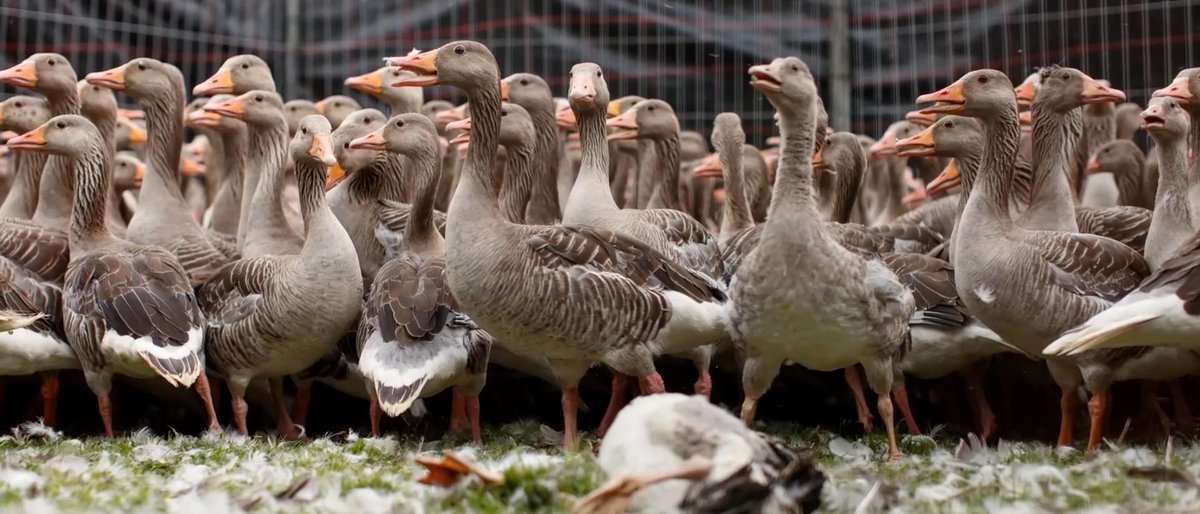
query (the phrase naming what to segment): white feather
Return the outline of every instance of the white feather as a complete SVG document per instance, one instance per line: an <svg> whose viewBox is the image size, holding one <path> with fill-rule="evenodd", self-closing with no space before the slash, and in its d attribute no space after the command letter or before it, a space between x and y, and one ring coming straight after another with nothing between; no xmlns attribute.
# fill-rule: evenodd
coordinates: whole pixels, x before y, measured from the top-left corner
<svg viewBox="0 0 1200 514"><path fill-rule="evenodd" d="M67 369L78 369L80 365L74 352L67 343L50 334L25 328L0 333L0 375L21 375L50 370Z"/></svg>

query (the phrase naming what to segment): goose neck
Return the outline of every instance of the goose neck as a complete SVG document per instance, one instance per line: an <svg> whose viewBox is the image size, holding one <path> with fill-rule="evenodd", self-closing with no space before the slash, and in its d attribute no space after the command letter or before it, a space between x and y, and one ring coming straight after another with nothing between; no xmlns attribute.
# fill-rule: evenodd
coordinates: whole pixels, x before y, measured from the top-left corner
<svg viewBox="0 0 1200 514"><path fill-rule="evenodd" d="M978 176L974 187L978 189L970 197L967 204L968 215L973 211L977 211L1004 226L1012 226L1012 217L1010 209L1010 200L1013 183L1011 176L1019 146L1020 128L1015 104L1010 108L1001 109L991 117L984 119L984 127L986 143L978 170Z"/></svg>
<svg viewBox="0 0 1200 514"><path fill-rule="evenodd" d="M743 174L740 143L727 143L720 148L718 154L723 173L726 201L722 209L721 234L729 234L754 225L754 221L750 211L748 198L746 194Z"/></svg>
<svg viewBox="0 0 1200 514"><path fill-rule="evenodd" d="M99 145L90 146L75 162L77 171L74 187L74 197L69 232L69 241L72 247L82 244L85 248L91 243L112 238L106 223L105 216L109 178L106 171L109 166L107 151Z"/></svg>
<svg viewBox="0 0 1200 514"><path fill-rule="evenodd" d="M682 206L679 199L679 189L678 185L679 179L679 134L677 130L665 137L656 139L654 143L658 157L657 173L659 173L659 181L658 188L659 200L664 208L682 210Z"/></svg>
<svg viewBox="0 0 1200 514"><path fill-rule="evenodd" d="M499 90L499 79L482 87L473 87L468 90L468 100L471 106L472 123L471 140L461 175L460 183L450 204L450 210L454 219L495 221L501 218L498 200L498 188L493 179L498 144L497 140L501 119L501 104Z"/></svg>
<svg viewBox="0 0 1200 514"><path fill-rule="evenodd" d="M433 152L408 156L409 163L414 169L414 187L415 194L410 205L410 212L405 229L405 245L414 252L425 254L442 251L443 245L443 238L436 228L433 217L434 204L440 176L440 157Z"/></svg>
<svg viewBox="0 0 1200 514"><path fill-rule="evenodd" d="M1032 141L1034 160L1034 167L1031 202L1025 219L1029 220L1033 229L1068 229L1074 225L1074 195L1069 174L1074 170L1073 162L1075 150L1082 134L1082 112L1079 107L1062 114L1039 102L1035 101L1032 107L1033 123Z"/></svg>
<svg viewBox="0 0 1200 514"><path fill-rule="evenodd" d="M267 126L248 127L249 139L249 146L243 173L243 186L241 198L241 210L238 231L238 247L244 246L253 219L255 224L263 224L273 217L279 218L283 216L282 207L277 200L274 205L267 204L268 198L279 199L277 194L272 195L269 190L275 189L274 179L286 164L287 150L287 129L286 122ZM259 191L264 189L262 182L271 181L264 192L265 198L258 198Z"/></svg>
<svg viewBox="0 0 1200 514"><path fill-rule="evenodd" d="M15 152L13 163L15 170L15 180L8 194L0 206L0 218L7 218L28 219L32 217L38 204L38 192L42 171L47 159L47 154L40 152Z"/></svg>
<svg viewBox="0 0 1200 514"><path fill-rule="evenodd" d="M184 201L179 185L179 166L183 135L182 117L183 107L183 94L180 88L172 94L157 95L143 99L142 103L147 121L147 129L149 140L147 144L147 172L144 178L139 205L142 209L158 206L176 211ZM156 208L153 212L165 212Z"/></svg>
<svg viewBox="0 0 1200 514"><path fill-rule="evenodd" d="M526 212L529 202L534 179L533 166L535 152L533 147L525 144L512 144L506 146L507 163L503 178L503 186L501 190L500 206L502 213L507 220L513 223L522 224L526 223Z"/></svg>

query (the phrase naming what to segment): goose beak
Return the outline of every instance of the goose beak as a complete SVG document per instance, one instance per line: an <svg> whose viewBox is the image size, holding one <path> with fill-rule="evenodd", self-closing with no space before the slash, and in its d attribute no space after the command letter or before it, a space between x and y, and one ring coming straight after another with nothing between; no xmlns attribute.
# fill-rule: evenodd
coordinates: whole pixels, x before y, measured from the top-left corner
<svg viewBox="0 0 1200 514"><path fill-rule="evenodd" d="M876 158L885 156L896 155L896 137L890 132L884 134L879 140L870 146L869 151L871 156Z"/></svg>
<svg viewBox="0 0 1200 514"><path fill-rule="evenodd" d="M748 73L751 78L750 84L752 88L768 93L778 93L782 91L782 82L773 72L771 65L765 64L763 65L756 65L749 68Z"/></svg>
<svg viewBox="0 0 1200 514"><path fill-rule="evenodd" d="M1018 102L1018 106L1023 109L1027 109L1031 104L1037 92L1037 88L1036 85L1032 79L1023 82L1017 87L1014 90Z"/></svg>
<svg viewBox="0 0 1200 514"><path fill-rule="evenodd" d="M916 111L910 111L905 115L905 119L908 121L921 126L926 127L930 126L937 121L937 115L932 113L926 113L918 110Z"/></svg>
<svg viewBox="0 0 1200 514"><path fill-rule="evenodd" d="M145 175L146 167L145 163L138 161L135 166L135 170L133 180L134 187L140 188L142 184Z"/></svg>
<svg viewBox="0 0 1200 514"><path fill-rule="evenodd" d="M413 52L408 55L399 57L391 57L386 59L387 65L397 66L405 70L413 72L415 76L403 78L391 85L395 87L424 87L438 84L438 79L436 59L439 51L435 49L424 52Z"/></svg>
<svg viewBox="0 0 1200 514"><path fill-rule="evenodd" d="M148 139L148 134L147 130L137 123L127 122L130 125L128 139L131 144L145 143Z"/></svg>
<svg viewBox="0 0 1200 514"><path fill-rule="evenodd" d="M1090 77L1085 77L1085 82L1082 94L1083 104L1098 104L1105 103L1122 102L1126 100L1126 95L1121 91L1106 85Z"/></svg>
<svg viewBox="0 0 1200 514"><path fill-rule="evenodd" d="M897 155L903 157L916 157L931 156L935 155L936 144L934 138L932 127L928 127L917 134L899 141L894 144Z"/></svg>
<svg viewBox="0 0 1200 514"><path fill-rule="evenodd" d="M382 94L383 90L383 78L386 68L382 68L373 72L348 78L344 81L344 85L352 89L357 91L374 95Z"/></svg>
<svg viewBox="0 0 1200 514"><path fill-rule="evenodd" d="M639 131L637 123L637 108L634 107L614 118L606 120L606 126L615 130L606 137L608 141L630 140L637 138Z"/></svg>
<svg viewBox="0 0 1200 514"><path fill-rule="evenodd" d="M957 160L951 160L944 170L931 182L926 187L926 195L936 195L948 190L960 184L961 178L957 164Z"/></svg>
<svg viewBox="0 0 1200 514"><path fill-rule="evenodd" d="M714 187L712 191L712 198L717 202L721 204L725 203L727 199L727 190L723 187Z"/></svg>
<svg viewBox="0 0 1200 514"><path fill-rule="evenodd" d="M699 179L704 178L722 178L722 170L719 158L719 154L713 153L704 158L693 170L693 178Z"/></svg>
<svg viewBox="0 0 1200 514"><path fill-rule="evenodd" d="M933 101L934 105L925 108L919 109L919 112L929 114L961 114L965 109L965 105L966 99L964 95L963 82L961 79L936 92L919 96L916 100L916 103L929 103Z"/></svg>
<svg viewBox="0 0 1200 514"><path fill-rule="evenodd" d="M315 103L314 106L319 114L325 115L329 104L330 99L324 99Z"/></svg>
<svg viewBox="0 0 1200 514"><path fill-rule="evenodd" d="M244 116L244 109L245 105L242 97L238 97L215 104L206 105L202 110L213 112L223 116L240 119Z"/></svg>
<svg viewBox="0 0 1200 514"><path fill-rule="evenodd" d="M8 140L6 144L10 150L45 151L46 142L45 135L46 124L37 128Z"/></svg>
<svg viewBox="0 0 1200 514"><path fill-rule="evenodd" d="M135 109L118 109L117 114L119 117L127 119L145 119L145 114L143 110Z"/></svg>
<svg viewBox="0 0 1200 514"><path fill-rule="evenodd" d="M1165 128L1166 119L1163 115L1162 110L1159 105L1153 105L1148 108L1140 115L1141 121L1141 128L1145 130L1151 130Z"/></svg>
<svg viewBox="0 0 1200 514"><path fill-rule="evenodd" d="M502 101L509 101L510 84L508 80L502 80L500 83L500 93Z"/></svg>
<svg viewBox="0 0 1200 514"><path fill-rule="evenodd" d="M1092 174L1102 172L1101 164L1098 161L1097 156L1093 155L1088 161L1086 165L1086 173Z"/></svg>
<svg viewBox="0 0 1200 514"><path fill-rule="evenodd" d="M563 109L557 112L555 117L557 126L561 129L566 130L577 130L578 126L576 117L574 111L568 108L567 109Z"/></svg>
<svg viewBox="0 0 1200 514"><path fill-rule="evenodd" d="M0 72L0 82L18 87L31 88L36 86L38 82L38 77L36 71L36 64L28 60Z"/></svg>
<svg viewBox="0 0 1200 514"><path fill-rule="evenodd" d="M581 73L577 76L572 76L569 85L568 100L572 108L585 106L592 107L596 107L596 90L592 81L593 78L587 73ZM605 111L611 112L611 107Z"/></svg>
<svg viewBox="0 0 1200 514"><path fill-rule="evenodd" d="M446 127L447 131L454 130L460 130L459 134L449 141L449 144L454 145L465 143L469 141L472 125L471 118L465 118L449 123Z"/></svg>
<svg viewBox="0 0 1200 514"><path fill-rule="evenodd" d="M198 109L193 111L187 116L186 121L189 125L199 127L214 127L219 124L221 116L214 112L202 109Z"/></svg>
<svg viewBox="0 0 1200 514"><path fill-rule="evenodd" d="M1157 90L1153 93L1152 97L1170 97L1175 99L1184 104L1190 104L1194 102L1195 98L1191 93L1188 86L1188 79L1185 75L1176 78L1170 85L1165 88Z"/></svg>
<svg viewBox="0 0 1200 514"><path fill-rule="evenodd" d="M202 176L205 172L205 167L195 160L188 158L183 158L181 164L181 172L186 177L191 177Z"/></svg>
<svg viewBox="0 0 1200 514"><path fill-rule="evenodd" d="M811 159L811 165L814 170L824 171L828 171L827 164L823 156L823 152L824 148L821 148L814 153Z"/></svg>
<svg viewBox="0 0 1200 514"><path fill-rule="evenodd" d="M435 117L437 122L448 125L461 120L465 118L465 106L460 106L437 113Z"/></svg>
<svg viewBox="0 0 1200 514"><path fill-rule="evenodd" d="M780 146L782 142L782 138L779 136L772 136L767 138L766 143L769 146Z"/></svg>
<svg viewBox="0 0 1200 514"><path fill-rule="evenodd" d="M911 209L920 206L927 198L926 187L916 187L913 191L907 194L902 198L902 202Z"/></svg>
<svg viewBox="0 0 1200 514"><path fill-rule="evenodd" d="M222 67L214 75L193 88L193 94L199 96L212 96L218 94L232 94L235 85L231 71Z"/></svg>
<svg viewBox="0 0 1200 514"><path fill-rule="evenodd" d="M127 65L123 65L106 71L89 73L84 79L90 84L118 91L124 90L126 86L125 78Z"/></svg>
<svg viewBox="0 0 1200 514"><path fill-rule="evenodd" d="M1033 124L1031 111L1021 111L1018 115L1019 124L1022 131L1025 132L1031 132Z"/></svg>
<svg viewBox="0 0 1200 514"><path fill-rule="evenodd" d="M606 118L615 118L621 114L620 104L616 102L613 102L608 105L606 112Z"/></svg>
<svg viewBox="0 0 1200 514"><path fill-rule="evenodd" d="M382 151L386 149L386 142L383 133L384 126L368 134L352 140L349 145L351 149L359 149L377 151Z"/></svg>

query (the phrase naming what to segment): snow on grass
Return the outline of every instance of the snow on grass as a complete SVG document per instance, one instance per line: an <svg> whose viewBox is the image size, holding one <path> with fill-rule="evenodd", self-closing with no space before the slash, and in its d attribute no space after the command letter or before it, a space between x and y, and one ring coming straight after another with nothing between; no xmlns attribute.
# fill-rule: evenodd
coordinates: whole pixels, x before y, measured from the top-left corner
<svg viewBox="0 0 1200 514"><path fill-rule="evenodd" d="M606 480L591 455L595 439L585 439L583 451L568 454L557 449L553 432L528 422L485 430L486 445L474 446L457 434L438 442L398 437L374 438L345 434L300 443L225 433L200 437L155 435L143 430L111 441L101 438L71 439L37 424L23 426L0 438L0 512L172 512L209 514L288 511L385 513L474 512L567 512L574 501ZM1200 499L1194 477L1200 475L1200 446L1173 441L1170 448L1112 447L1091 458L1078 451L1031 443L1003 442L985 448L977 442L903 436L902 448L909 456L897 463L882 462L886 440L878 433L854 441L831 433L787 425L770 425L765 431L811 450L829 477L823 499L825 512L1126 512L1168 507L1173 511L1200 511ZM415 454L436 454L448 449L504 475L505 484L486 488L474 477L449 488L428 487L415 481L424 471L412 461Z"/></svg>

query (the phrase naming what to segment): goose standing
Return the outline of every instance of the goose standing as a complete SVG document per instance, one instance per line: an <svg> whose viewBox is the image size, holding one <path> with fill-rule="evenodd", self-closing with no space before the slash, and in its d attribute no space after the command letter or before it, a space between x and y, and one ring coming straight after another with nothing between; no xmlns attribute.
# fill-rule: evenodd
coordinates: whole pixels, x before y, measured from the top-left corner
<svg viewBox="0 0 1200 514"><path fill-rule="evenodd" d="M299 254L244 258L225 267L197 292L200 303L212 319L206 330L209 365L225 377L232 395L236 425L241 433L246 434L246 404L243 398L247 386L253 378L268 378L275 401L280 435L295 436L296 432L284 403L282 377L301 371L328 353L358 317L362 296L362 282L353 243L326 203L324 192L327 166L334 162L329 140L329 123L322 116L308 116L288 147L296 167L306 229L304 245ZM257 94L267 97L266 92L253 92L238 98L253 100Z"/></svg>
<svg viewBox="0 0 1200 514"><path fill-rule="evenodd" d="M206 227L220 234L233 237L235 241L239 232L247 148L247 131L246 124L236 118L220 115L214 112L200 108L188 115L187 123L198 128L202 127L221 141L222 151L220 158L222 162L212 164L221 167L224 175L215 198L205 217ZM232 95L219 94L212 97L204 105L211 104L215 105L234 99Z"/></svg>
<svg viewBox="0 0 1200 514"><path fill-rule="evenodd" d="M12 149L50 152L73 159L76 168L74 201L70 230L71 257L63 289L63 321L68 342L80 358L88 385L96 395L106 435L112 437L111 377L115 373L143 378L158 375L174 386L195 387L206 407L210 430L219 430L204 367L204 320L184 269L172 254L159 247L126 242L113 237L105 223L105 205L108 188L108 150L97 128L80 115L61 115L8 143Z"/></svg>
<svg viewBox="0 0 1200 514"><path fill-rule="evenodd" d="M770 202L771 187L766 162L757 148L744 143L744 133L741 129L741 120L735 113L720 113L714 120L713 135L712 139L717 151L700 162L692 171L693 179L714 178L722 178L725 198L725 202L730 202L729 196L734 193L730 190L729 178L723 176L725 169L736 166L735 176L739 182L735 187L740 187L747 204L736 208L748 208L751 223L747 225L739 212L735 213L739 218L731 229L731 234L755 223L764 221ZM722 203L721 234L725 233L724 216L729 213ZM737 140L743 141L738 147Z"/></svg>
<svg viewBox="0 0 1200 514"><path fill-rule="evenodd" d="M40 180L48 155L40 152L18 152L13 156L12 165L15 170L15 181L0 206L0 218L29 220L36 210ZM19 133L24 133L30 131L46 122L52 116L47 100L23 95L17 95L8 98L0 104L0 130L9 130Z"/></svg>
<svg viewBox="0 0 1200 514"><path fill-rule="evenodd" d="M464 416L469 421L473 441L481 441L478 395L486 380L486 371L492 338L459 311L446 283L445 244L433 221L433 202L439 176L440 152L436 130L431 121L423 115L410 113L395 116L377 130L350 143L350 147L405 154L413 168L414 202L404 234L404 250L385 264L376 275L358 329L359 365L372 390L371 415L372 434L378 433L379 409L394 417L405 412L417 398L429 397L453 385L456 406L450 423L453 430Z"/></svg>
<svg viewBox="0 0 1200 514"><path fill-rule="evenodd" d="M502 91L502 100L518 105L526 110L531 118L535 132L539 171L534 178L534 186L526 216L531 224L556 224L562 217L562 210L557 186L558 168L562 153L562 145L558 136L554 99L550 89L545 80L536 75L527 73L517 73L505 78L501 83Z"/></svg>
<svg viewBox="0 0 1200 514"><path fill-rule="evenodd" d="M725 328L719 311L706 307L723 298L720 289L641 243L602 229L572 226L529 226L510 224L501 218L493 176L501 109L499 75L495 58L486 46L474 41L457 41L424 53L388 59L391 63L414 72L417 76L397 84L413 86L452 85L466 91L472 107L473 135L459 185L449 211L446 237L448 284L461 309L492 335L523 353L546 356L563 387L564 444L573 448L576 440L575 414L579 404L578 383L592 362L601 361L623 374L637 376L644 392L664 392L663 380L654 369L653 355L667 349L684 334L692 341L697 332L710 332L718 338ZM575 90L571 101L585 134L594 139L603 135L605 108L590 84L599 69L593 65L588 75L571 74ZM585 164L607 170L607 144L587 149ZM616 315L621 321L604 327L593 320ZM696 321L708 322L701 330L693 328Z"/></svg>

